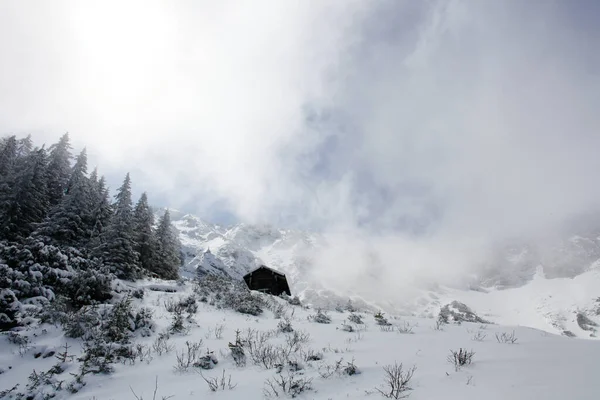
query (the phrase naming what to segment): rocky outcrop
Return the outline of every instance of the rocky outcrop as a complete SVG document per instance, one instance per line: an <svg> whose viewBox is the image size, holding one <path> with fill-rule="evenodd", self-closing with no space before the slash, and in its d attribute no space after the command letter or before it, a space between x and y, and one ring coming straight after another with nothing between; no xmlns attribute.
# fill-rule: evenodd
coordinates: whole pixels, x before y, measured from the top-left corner
<svg viewBox="0 0 600 400"><path fill-rule="evenodd" d="M469 322L485 324L489 324L492 323L480 317L472 310L468 306L463 303L457 301L453 301L452 303L446 305L441 308L439 316L442 321L447 322Z"/></svg>

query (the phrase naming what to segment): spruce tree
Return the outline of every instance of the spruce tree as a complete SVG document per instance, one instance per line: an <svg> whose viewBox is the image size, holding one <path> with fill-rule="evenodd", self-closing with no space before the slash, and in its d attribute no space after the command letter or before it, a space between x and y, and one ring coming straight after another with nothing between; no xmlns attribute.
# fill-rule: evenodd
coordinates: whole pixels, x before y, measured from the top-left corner
<svg viewBox="0 0 600 400"><path fill-rule="evenodd" d="M0 195L0 222L2 237L12 241L22 240L29 236L37 224L45 218L49 208L47 188L47 152L42 148L30 152L27 156L15 160L13 171L6 179L7 187Z"/></svg>
<svg viewBox="0 0 600 400"><path fill-rule="evenodd" d="M144 192L136 205L134 213L134 224L136 245L136 250L140 255L140 261L141 267L151 272L158 273L157 266L157 257L158 243L153 229L154 223L154 215L148 203L147 194Z"/></svg>
<svg viewBox="0 0 600 400"><path fill-rule="evenodd" d="M87 176L87 154L85 148L77 158L67 184L66 194L60 203L54 207L46 219L39 227L33 235L44 238L52 244L61 246L83 247L90 238L91 232L93 227L92 222L92 203L90 182Z"/></svg>
<svg viewBox="0 0 600 400"><path fill-rule="evenodd" d="M71 149L69 134L65 134L60 138L59 142L51 146L49 150L50 150L48 170L48 190L51 207L60 203L65 193L68 182L71 175L71 160L72 156L70 151Z"/></svg>
<svg viewBox="0 0 600 400"><path fill-rule="evenodd" d="M131 195L131 183L129 174L127 174L122 186L118 189L114 206L114 213L109 224L103 231L100 236L98 246L94 249L94 254L102 260L105 266L109 267L114 274L121 279L132 280L141 277L141 272L139 261L139 255L136 249L133 220L133 215Z"/></svg>
<svg viewBox="0 0 600 400"><path fill-rule="evenodd" d="M158 257L157 274L164 279L177 279L179 276L179 270L181 266L180 250L181 246L176 233L171 223L169 210L166 210L163 216L160 218L156 234L158 241Z"/></svg>
<svg viewBox="0 0 600 400"><path fill-rule="evenodd" d="M17 157L18 151L17 153L18 144L17 140L15 136L10 136L3 141L2 147L0 151L0 180L4 181L11 172Z"/></svg>

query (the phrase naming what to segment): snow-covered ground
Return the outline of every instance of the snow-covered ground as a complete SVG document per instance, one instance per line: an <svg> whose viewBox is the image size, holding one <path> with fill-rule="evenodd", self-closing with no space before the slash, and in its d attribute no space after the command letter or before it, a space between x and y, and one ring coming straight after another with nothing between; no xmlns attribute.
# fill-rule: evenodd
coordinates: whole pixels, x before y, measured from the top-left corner
<svg viewBox="0 0 600 400"><path fill-rule="evenodd" d="M600 342L571 338L528 327L505 325L502 319L489 318L502 324L486 325L468 323L443 325L443 330L435 330L435 319L387 316L394 329L382 332L371 313L359 313L366 324L355 332L347 332L340 329L349 316L349 312L330 311L331 324L319 324L306 318L315 314L315 310L289 305L281 299L275 299L285 306L295 331L308 333L310 339L291 358L299 359L302 369L294 374L297 379L311 380L311 388L297 397L305 399L374 399L383 398L375 388L386 390L384 366L401 362L405 370L417 366L410 385L410 399L559 399L600 399L600 382L597 378L597 366L600 359ZM249 361L245 367L237 366L230 354L227 343L235 341L236 331L246 332L251 329L263 332L276 332L279 321L268 309L260 316L245 315L200 303L188 334L174 335L169 341L175 348L167 354L152 354L150 359L134 364L116 364L114 373L107 375L86 375L87 384L77 393L71 395L66 390L58 391L56 398L109 400L114 399L135 399L133 392L140 398L152 399L156 380L158 384L156 399L170 396L174 399L263 399L267 380L279 376L274 368L266 369ZM66 341L74 354L81 350L80 340L66 339L58 328L45 324L24 332L31 340L29 348L24 349L8 342L6 337L0 337L0 392L19 383L23 386L34 369L39 372L49 370L57 361L55 357L33 358L37 353L60 352ZM170 285L178 291L173 293L148 289L165 289L168 283L140 282L139 286L146 287L143 300L135 299L135 306L151 307L157 327L151 337L136 337L134 342L151 346L158 334L170 325L172 318L165 305L169 300L183 298L192 293L191 282L183 286ZM206 379L229 375L234 388L212 392L196 367L184 372L176 372L177 356L186 346L186 342L202 342L202 353L210 349L219 361L212 370L201 370ZM528 298L515 292L505 297L514 299L505 309L515 317L514 309L521 308L525 321L535 321L529 313L538 303L528 304ZM475 353L472 364L457 371L447 360L449 352L461 348L472 349ZM324 377L326 370L338 360L355 363L360 373L350 376L342 373ZM485 300L496 295L472 292L470 305L477 310L486 310ZM494 335L513 331L518 339L515 344L499 343ZM321 361L303 361L302 353L311 350L324 353ZM276 333L268 341L274 344L284 344L290 333ZM578 298L572 293L565 293L563 298ZM71 378L68 373L77 371L66 368L65 379ZM412 333L401 333L398 328L412 330ZM289 372L285 369L281 376L287 377Z"/></svg>

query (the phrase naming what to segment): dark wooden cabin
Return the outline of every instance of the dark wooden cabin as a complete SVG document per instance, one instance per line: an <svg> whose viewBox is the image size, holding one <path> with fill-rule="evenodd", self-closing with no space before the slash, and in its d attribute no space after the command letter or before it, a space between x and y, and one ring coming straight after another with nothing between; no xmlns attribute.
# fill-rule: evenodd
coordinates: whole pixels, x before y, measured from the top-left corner
<svg viewBox="0 0 600 400"><path fill-rule="evenodd" d="M278 296L283 293L285 293L291 297L291 292L285 275L266 266L263 265L258 268L245 275L243 278L250 290L254 290Z"/></svg>

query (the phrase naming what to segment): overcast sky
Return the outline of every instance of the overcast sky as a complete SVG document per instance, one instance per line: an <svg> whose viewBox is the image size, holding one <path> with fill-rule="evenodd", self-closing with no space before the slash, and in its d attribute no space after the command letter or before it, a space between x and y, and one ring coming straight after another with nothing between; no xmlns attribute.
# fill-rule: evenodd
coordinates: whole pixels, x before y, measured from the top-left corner
<svg viewBox="0 0 600 400"><path fill-rule="evenodd" d="M339 232L361 242L377 236L393 252L420 238L418 255L440 248L461 248L461 244L552 228L564 218L600 205L600 111L599 1L408 1L395 0L243 1L4 1L0 2L0 133L33 134L37 141L53 142L68 130L77 149L87 145L91 160L109 179L113 189L130 170L136 191L147 190L154 202L193 212L213 220L262 222ZM445 250L438 257L452 259Z"/></svg>

